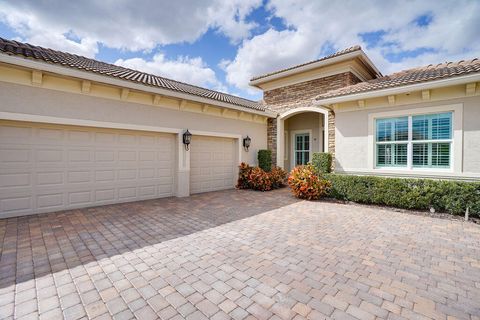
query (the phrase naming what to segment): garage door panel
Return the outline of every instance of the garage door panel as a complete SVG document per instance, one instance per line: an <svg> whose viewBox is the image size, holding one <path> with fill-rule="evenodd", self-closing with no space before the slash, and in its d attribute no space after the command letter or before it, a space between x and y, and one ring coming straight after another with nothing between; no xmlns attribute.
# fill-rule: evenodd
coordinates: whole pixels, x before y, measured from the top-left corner
<svg viewBox="0 0 480 320"><path fill-rule="evenodd" d="M35 132L36 136L41 139L44 139L44 143L49 144L49 143L54 144L55 142L62 141L64 138L64 130L59 129L43 128L38 128Z"/></svg>
<svg viewBox="0 0 480 320"><path fill-rule="evenodd" d="M96 170L95 173L95 182L112 182L116 180L115 174L115 170Z"/></svg>
<svg viewBox="0 0 480 320"><path fill-rule="evenodd" d="M137 177L137 169L121 169L119 170L118 171L118 179L121 180L135 180Z"/></svg>
<svg viewBox="0 0 480 320"><path fill-rule="evenodd" d="M3 125L5 126L0 126L0 136L4 137L10 141L12 143L29 143L32 135L33 129L29 127L22 126L8 125Z"/></svg>
<svg viewBox="0 0 480 320"><path fill-rule="evenodd" d="M102 189L97 189L94 194L95 196L95 202L97 202L114 201L115 199L115 190L112 186L112 188Z"/></svg>
<svg viewBox="0 0 480 320"><path fill-rule="evenodd" d="M26 147L2 147L4 148L0 148L0 163L2 163L2 165L6 165L20 163L18 162L25 163L30 162L31 160L32 151Z"/></svg>
<svg viewBox="0 0 480 320"><path fill-rule="evenodd" d="M67 184L74 184L91 182L92 180L92 172L89 170L76 170L74 171L68 171L67 174Z"/></svg>
<svg viewBox="0 0 480 320"><path fill-rule="evenodd" d="M68 205L71 206L88 206L89 204L93 202L92 193L90 190L83 190L85 191L80 191L68 192Z"/></svg>
<svg viewBox="0 0 480 320"><path fill-rule="evenodd" d="M97 145L112 145L116 143L116 134L112 133L101 132L97 132L96 131L94 140Z"/></svg>
<svg viewBox="0 0 480 320"><path fill-rule="evenodd" d="M37 172L36 175L36 184L39 186L48 186L63 185L64 183L64 172L62 171L53 171L49 172Z"/></svg>
<svg viewBox="0 0 480 320"><path fill-rule="evenodd" d="M72 129L74 130L69 130L67 131L67 135L68 143L71 145L79 144L82 145L89 144L93 144L93 134L91 131L85 130L80 130Z"/></svg>
<svg viewBox="0 0 480 320"><path fill-rule="evenodd" d="M120 150L122 151L118 151L118 160L121 162L135 162L137 159L137 155L135 151L129 150Z"/></svg>
<svg viewBox="0 0 480 320"><path fill-rule="evenodd" d="M64 199L64 195L63 193L55 192L56 193L51 193L47 194L37 195L36 200L37 207L40 209L56 209L61 210L65 205Z"/></svg>
<svg viewBox="0 0 480 320"><path fill-rule="evenodd" d="M121 130L0 121L0 217L44 212L143 199L172 196L174 191L175 135L169 134L140 132L128 130Z"/></svg>
<svg viewBox="0 0 480 320"><path fill-rule="evenodd" d="M143 168L139 170L139 178L142 179L151 179L155 178L155 168Z"/></svg>
<svg viewBox="0 0 480 320"><path fill-rule="evenodd" d="M5 214L20 213L26 213L30 212L33 208L33 200L31 196L13 196L6 199L0 199L0 207L1 211Z"/></svg>
<svg viewBox="0 0 480 320"><path fill-rule="evenodd" d="M13 188L26 187L30 187L32 183L32 178L30 173L25 173L24 171L14 170L6 170L0 174L0 190L3 188Z"/></svg>
<svg viewBox="0 0 480 320"><path fill-rule="evenodd" d="M233 188L234 184L236 163L235 164L236 152L234 139L228 138L193 136L191 146L191 157L190 161L191 165L191 193L196 193L220 190Z"/></svg>
<svg viewBox="0 0 480 320"><path fill-rule="evenodd" d="M93 151L88 148L77 148L73 149L67 149L67 157L69 164L90 164L93 160L94 159L93 155Z"/></svg>
<svg viewBox="0 0 480 320"><path fill-rule="evenodd" d="M115 161L115 151L113 150L96 150L94 154L95 161L98 162L111 162Z"/></svg>

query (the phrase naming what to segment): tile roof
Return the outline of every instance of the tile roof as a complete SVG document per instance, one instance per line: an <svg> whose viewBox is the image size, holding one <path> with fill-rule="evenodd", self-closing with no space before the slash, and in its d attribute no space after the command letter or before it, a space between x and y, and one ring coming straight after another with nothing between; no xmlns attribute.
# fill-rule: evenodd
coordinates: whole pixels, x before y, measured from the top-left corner
<svg viewBox="0 0 480 320"><path fill-rule="evenodd" d="M315 63L326 60L346 54L357 51L358 51L362 50L360 46L356 45L334 53L330 55L312 61L297 65L287 68L279 70L269 73L253 77L250 81L254 81L260 79L265 78L269 76L281 73L287 71L291 70Z"/></svg>
<svg viewBox="0 0 480 320"><path fill-rule="evenodd" d="M11 40L4 39L0 37L0 53L19 56L30 59L37 60L53 64L89 72L142 84L146 86L156 87L169 90L197 96L259 111L265 111L264 106L259 102L254 101L185 83L158 76L151 74L138 71L103 62L77 55L32 45Z"/></svg>
<svg viewBox="0 0 480 320"><path fill-rule="evenodd" d="M480 59L476 58L471 60L464 60L457 62L449 62L410 69L402 71L396 73L353 85L330 91L317 96L316 100L320 100L337 97L389 88L398 87L430 81L456 77L480 72Z"/></svg>

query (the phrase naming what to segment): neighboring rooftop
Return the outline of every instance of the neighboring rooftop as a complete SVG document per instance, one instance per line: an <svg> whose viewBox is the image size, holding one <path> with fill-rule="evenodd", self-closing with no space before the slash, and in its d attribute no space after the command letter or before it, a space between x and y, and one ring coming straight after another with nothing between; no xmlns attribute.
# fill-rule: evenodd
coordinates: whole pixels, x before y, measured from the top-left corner
<svg viewBox="0 0 480 320"><path fill-rule="evenodd" d="M435 65L431 64L427 66L405 70L365 82L361 82L357 84L330 91L320 95L315 99L320 100L353 94L409 85L436 80L457 77L480 72L480 60L476 58L471 60L464 60L457 62L447 62Z"/></svg>
<svg viewBox="0 0 480 320"><path fill-rule="evenodd" d="M138 83L143 85L165 89L197 96L260 111L265 111L264 107L261 103L243 98L173 80L155 75L99 61L81 56L16 41L4 39L0 37L0 53L19 56L24 58L31 59L75 69Z"/></svg>
<svg viewBox="0 0 480 320"><path fill-rule="evenodd" d="M325 65L332 63L336 60L342 59L343 58L347 59L354 58L360 58L364 64L370 71L373 77L381 76L380 72L365 54L360 46L356 45L312 61L304 63L287 68L275 71L265 74L251 78L250 83L252 85L256 85L266 81L280 77L298 73Z"/></svg>

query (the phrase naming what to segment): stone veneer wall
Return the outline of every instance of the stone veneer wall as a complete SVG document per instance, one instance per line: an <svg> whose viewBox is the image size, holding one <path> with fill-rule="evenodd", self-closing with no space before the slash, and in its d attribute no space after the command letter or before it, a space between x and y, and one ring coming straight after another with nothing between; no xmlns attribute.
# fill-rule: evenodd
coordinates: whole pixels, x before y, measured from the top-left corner
<svg viewBox="0 0 480 320"><path fill-rule="evenodd" d="M276 165L276 161L277 157L276 153L277 145L277 119L275 119L269 118L267 122L267 148L272 151L272 164Z"/></svg>
<svg viewBox="0 0 480 320"><path fill-rule="evenodd" d="M335 169L335 114L331 109L328 113L329 118L328 125L329 130L328 133L328 151L332 156L332 160L331 169L332 173Z"/></svg>
<svg viewBox="0 0 480 320"><path fill-rule="evenodd" d="M339 74L330 76L274 89L264 92L263 99L267 106L273 110L282 113L286 111L300 107L308 106L312 106L312 100L318 95L325 92L361 82L353 73L349 72ZM268 149L272 150L272 163L276 163L277 124L276 119L269 119L267 130L267 143ZM333 111L329 111L328 149L334 159L335 151L335 115ZM332 161L332 166L334 166L335 161Z"/></svg>

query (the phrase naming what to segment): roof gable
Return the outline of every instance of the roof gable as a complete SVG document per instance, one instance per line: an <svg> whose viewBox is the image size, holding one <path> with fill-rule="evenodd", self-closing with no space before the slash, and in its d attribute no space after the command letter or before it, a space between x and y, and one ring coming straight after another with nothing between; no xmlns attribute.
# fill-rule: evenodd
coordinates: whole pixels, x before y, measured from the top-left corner
<svg viewBox="0 0 480 320"><path fill-rule="evenodd" d="M308 62L272 72L262 75L254 77L250 80L250 85L260 87L264 84L273 82L285 78L295 76L299 77L302 75L315 70L319 70L326 67L333 68L338 64L345 63L349 61L356 61L359 68L368 75L366 79L375 78L382 75L381 73L363 51L360 46L357 45L334 53L330 55Z"/></svg>

